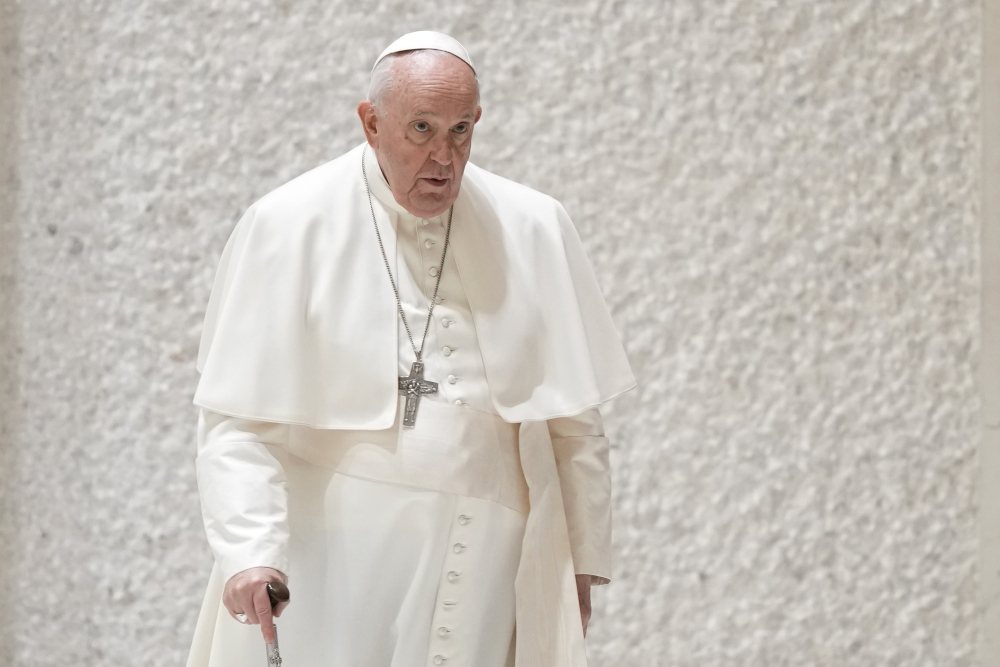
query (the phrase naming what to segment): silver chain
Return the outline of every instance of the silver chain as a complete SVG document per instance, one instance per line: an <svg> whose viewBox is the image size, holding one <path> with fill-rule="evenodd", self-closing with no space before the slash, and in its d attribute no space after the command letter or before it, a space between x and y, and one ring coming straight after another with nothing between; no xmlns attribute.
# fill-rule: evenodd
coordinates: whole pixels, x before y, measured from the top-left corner
<svg viewBox="0 0 1000 667"><path fill-rule="evenodd" d="M392 274L390 266L378 226L373 207L370 189L365 166L365 158L367 151L367 144L363 150L362 161L362 170L372 218L379 245L385 264L390 282L395 295L398 311L403 323L416 358L416 362L421 362L433 311L437 301L438 290L442 277L445 258L449 244L454 205L450 207L443 252L438 270L434 291L430 303L426 325L419 350L417 349L402 306L398 289Z"/></svg>

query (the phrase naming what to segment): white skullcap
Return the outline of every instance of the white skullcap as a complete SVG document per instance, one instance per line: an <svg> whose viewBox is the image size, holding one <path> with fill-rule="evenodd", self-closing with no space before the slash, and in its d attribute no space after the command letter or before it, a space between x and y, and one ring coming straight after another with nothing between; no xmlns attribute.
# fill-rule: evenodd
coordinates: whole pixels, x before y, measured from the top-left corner
<svg viewBox="0 0 1000 667"><path fill-rule="evenodd" d="M469 65L475 74L475 67L468 53L461 43L449 35L432 31L416 31L404 35L396 40L383 51L376 60L373 69L384 58L388 55L399 52L423 49L432 49L447 52L461 59Z"/></svg>

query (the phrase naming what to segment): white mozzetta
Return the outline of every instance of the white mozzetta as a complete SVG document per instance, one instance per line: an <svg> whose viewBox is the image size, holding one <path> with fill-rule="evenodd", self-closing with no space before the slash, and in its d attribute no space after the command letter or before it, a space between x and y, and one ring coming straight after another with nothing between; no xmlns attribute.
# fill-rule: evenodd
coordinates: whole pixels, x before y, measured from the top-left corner
<svg viewBox="0 0 1000 667"><path fill-rule="evenodd" d="M199 361L202 374L194 403L220 413L258 420L300 424L318 428L387 429L394 421L398 386L397 306L375 241L362 173L363 145L275 189L248 209L224 250L206 316ZM469 164L455 205L451 244L471 308L495 411L513 424L575 414L615 397L635 385L625 354L576 232L564 209L556 200ZM395 238L383 213L383 241L388 253L395 253Z"/></svg>

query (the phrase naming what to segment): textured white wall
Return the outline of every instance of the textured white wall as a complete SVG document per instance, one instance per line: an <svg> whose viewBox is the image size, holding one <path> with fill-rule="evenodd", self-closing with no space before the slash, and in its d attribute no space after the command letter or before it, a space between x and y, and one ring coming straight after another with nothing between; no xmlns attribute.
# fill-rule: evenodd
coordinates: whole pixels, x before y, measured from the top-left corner
<svg viewBox="0 0 1000 667"><path fill-rule="evenodd" d="M16 262L18 234L15 213L16 172L18 127L17 96L11 93L17 89L16 74L19 41L12 6L0 0L0 583L9 580L12 563L19 558L12 509L17 485L13 483L11 471L18 465L14 456L16 432L15 418L19 402L18 396L17 359L18 336L16 274ZM0 653L0 665L12 664L12 642L6 639L7 630L16 614L10 607L8 596L0 591Z"/></svg>
<svg viewBox="0 0 1000 667"><path fill-rule="evenodd" d="M4 0L16 22L3 52L16 68L16 88L4 88L16 126L16 234L2 237L6 254L16 256L17 294L0 282L8 331L0 341L17 371L5 400L4 487L20 501L0 527L0 539L10 552L3 594L19 606L0 631L11 665L181 665L211 561L201 530L193 470L195 357L203 311L219 253L237 217L259 195L362 141L354 111L373 58L391 39L411 29L443 29L465 42L482 71L484 118L477 130L474 162L562 199L580 229L638 375L640 389L615 403L606 422L614 441L616 581L598 592L589 646L594 666L972 665L975 645L975 478L978 243L980 9L977 0L712 1L690 0L411 3L326 1Z"/></svg>

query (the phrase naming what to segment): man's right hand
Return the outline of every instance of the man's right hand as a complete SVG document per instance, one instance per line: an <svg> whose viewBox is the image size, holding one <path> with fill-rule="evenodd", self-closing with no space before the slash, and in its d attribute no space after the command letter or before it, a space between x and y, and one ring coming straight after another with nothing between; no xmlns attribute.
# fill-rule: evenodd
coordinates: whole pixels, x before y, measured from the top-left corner
<svg viewBox="0 0 1000 667"><path fill-rule="evenodd" d="M275 636L271 604L266 588L268 583L278 581L287 584L287 576L276 569L264 567L254 567L240 572L232 576L226 583L223 595L223 602L232 617L239 622L235 615L242 612L246 615L248 624L260 624L264 639L268 642L274 641ZM288 604L287 601L278 604L273 611L273 616L277 618Z"/></svg>

